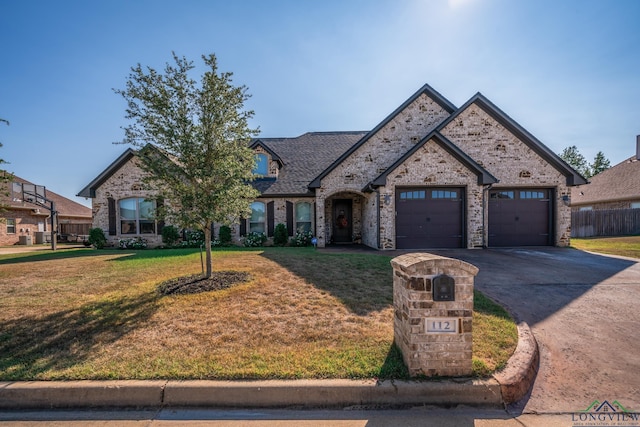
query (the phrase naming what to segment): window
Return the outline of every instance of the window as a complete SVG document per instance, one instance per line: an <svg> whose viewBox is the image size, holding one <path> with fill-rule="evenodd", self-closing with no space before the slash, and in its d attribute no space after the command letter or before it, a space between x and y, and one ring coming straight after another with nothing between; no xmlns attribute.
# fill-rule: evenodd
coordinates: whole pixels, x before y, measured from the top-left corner
<svg viewBox="0 0 640 427"><path fill-rule="evenodd" d="M520 191L520 199L545 199L545 192L541 191Z"/></svg>
<svg viewBox="0 0 640 427"><path fill-rule="evenodd" d="M128 198L119 201L119 205L121 229L121 234L155 234L156 230L155 215L156 204L154 200L149 200L142 198Z"/></svg>
<svg viewBox="0 0 640 427"><path fill-rule="evenodd" d="M261 202L253 202L251 205L251 216L249 220L249 232L265 233L266 227L265 228L266 217L266 213L265 204Z"/></svg>
<svg viewBox="0 0 640 427"><path fill-rule="evenodd" d="M425 199L426 195L425 191L423 190L418 190L414 191L404 191L400 193L400 199L403 200L414 200Z"/></svg>
<svg viewBox="0 0 640 427"><path fill-rule="evenodd" d="M256 154L255 157L256 165L253 171L254 176L255 175L259 175L264 176L268 175L268 160L267 155L263 154Z"/></svg>
<svg viewBox="0 0 640 427"><path fill-rule="evenodd" d="M298 202L295 206L296 232L310 232L312 223L311 222L311 203L305 202Z"/></svg>
<svg viewBox="0 0 640 427"><path fill-rule="evenodd" d="M441 190L433 190L432 193L432 199L457 199L458 196L457 191Z"/></svg>
<svg viewBox="0 0 640 427"><path fill-rule="evenodd" d="M633 209L640 209L640 202L632 202L630 208Z"/></svg>
<svg viewBox="0 0 640 427"><path fill-rule="evenodd" d="M16 232L16 220L14 219L7 218L6 221L6 230L7 234L15 234Z"/></svg>
<svg viewBox="0 0 640 427"><path fill-rule="evenodd" d="M579 211L592 211L593 209L593 207L591 206L584 206L579 208Z"/></svg>
<svg viewBox="0 0 640 427"><path fill-rule="evenodd" d="M514 191L496 191L491 193L490 198L495 199L509 199L513 200L515 197Z"/></svg>

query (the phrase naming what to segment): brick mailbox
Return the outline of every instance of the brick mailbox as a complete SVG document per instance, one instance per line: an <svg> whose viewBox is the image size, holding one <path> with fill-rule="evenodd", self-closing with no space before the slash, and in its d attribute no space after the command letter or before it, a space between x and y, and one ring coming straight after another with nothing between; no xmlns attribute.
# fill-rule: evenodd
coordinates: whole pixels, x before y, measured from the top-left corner
<svg viewBox="0 0 640 427"><path fill-rule="evenodd" d="M479 269L467 262L426 253L411 253L394 258L391 262L393 268L394 318L394 339L402 354L411 376L463 376L472 374L472 324L474 279Z"/></svg>

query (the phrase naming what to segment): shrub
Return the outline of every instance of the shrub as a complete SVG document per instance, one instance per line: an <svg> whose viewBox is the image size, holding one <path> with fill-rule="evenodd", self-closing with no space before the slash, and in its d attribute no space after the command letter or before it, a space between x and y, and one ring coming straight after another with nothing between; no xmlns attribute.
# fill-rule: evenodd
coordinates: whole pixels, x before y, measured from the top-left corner
<svg viewBox="0 0 640 427"><path fill-rule="evenodd" d="M295 237L291 239L291 245L294 246L310 246L313 237L313 233L310 231L297 231Z"/></svg>
<svg viewBox="0 0 640 427"><path fill-rule="evenodd" d="M175 226L169 225L163 227L161 232L162 236L162 240L164 244L171 247L176 245L176 244L180 239L180 232Z"/></svg>
<svg viewBox="0 0 640 427"><path fill-rule="evenodd" d="M92 245L98 249L103 249L107 242L107 240L102 229L100 228L91 228L89 232L88 242Z"/></svg>
<svg viewBox="0 0 640 427"><path fill-rule="evenodd" d="M184 239L182 243L182 247L188 247L195 248L199 247L203 244L205 239L204 232L201 230L186 230L185 233Z"/></svg>
<svg viewBox="0 0 640 427"><path fill-rule="evenodd" d="M135 238L121 239L119 241L119 249L147 249L147 244L146 240L140 237L133 237Z"/></svg>
<svg viewBox="0 0 640 427"><path fill-rule="evenodd" d="M219 230L219 234L218 238L220 246L230 246L232 243L232 237L231 230L230 226L222 225Z"/></svg>
<svg viewBox="0 0 640 427"><path fill-rule="evenodd" d="M285 224L280 223L276 225L274 232L274 245L277 246L285 246L287 243L288 239L288 235L287 230Z"/></svg>
<svg viewBox="0 0 640 427"><path fill-rule="evenodd" d="M247 247L258 247L263 246L263 245L267 240L265 233L252 232L248 234L244 240L244 246Z"/></svg>

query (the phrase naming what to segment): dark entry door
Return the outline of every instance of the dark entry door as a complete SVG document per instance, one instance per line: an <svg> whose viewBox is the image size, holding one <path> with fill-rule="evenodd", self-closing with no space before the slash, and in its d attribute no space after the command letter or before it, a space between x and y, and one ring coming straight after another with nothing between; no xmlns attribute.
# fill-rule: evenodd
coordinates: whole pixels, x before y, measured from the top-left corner
<svg viewBox="0 0 640 427"><path fill-rule="evenodd" d="M333 208L333 243L352 243L352 199L338 199L334 201Z"/></svg>
<svg viewBox="0 0 640 427"><path fill-rule="evenodd" d="M489 236L488 245L494 247L517 246L544 246L553 244L552 239L551 226L553 222L551 218L552 214L551 194L553 190L547 189L502 189L490 191L488 215L489 213L488 228Z"/></svg>
<svg viewBox="0 0 640 427"><path fill-rule="evenodd" d="M463 246L463 196L464 192L462 188L424 188L396 189L396 248L401 249L448 248L459 248Z"/></svg>

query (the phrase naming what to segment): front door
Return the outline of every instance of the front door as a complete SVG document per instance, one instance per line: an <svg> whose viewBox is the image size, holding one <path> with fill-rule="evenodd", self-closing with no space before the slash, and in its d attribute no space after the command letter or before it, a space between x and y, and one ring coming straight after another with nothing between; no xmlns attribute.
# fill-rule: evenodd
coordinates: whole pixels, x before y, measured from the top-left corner
<svg viewBox="0 0 640 427"><path fill-rule="evenodd" d="M333 243L352 243L352 199L338 199L334 201L333 208Z"/></svg>

